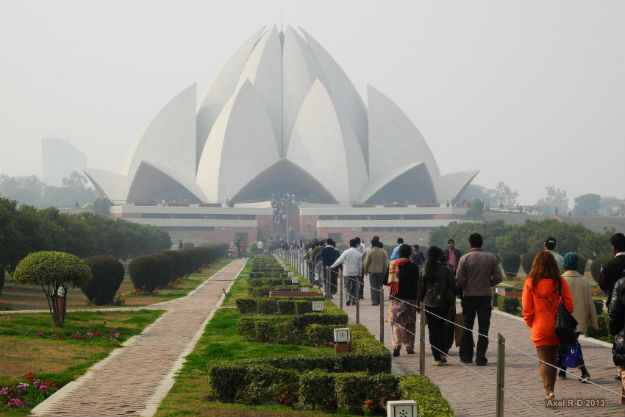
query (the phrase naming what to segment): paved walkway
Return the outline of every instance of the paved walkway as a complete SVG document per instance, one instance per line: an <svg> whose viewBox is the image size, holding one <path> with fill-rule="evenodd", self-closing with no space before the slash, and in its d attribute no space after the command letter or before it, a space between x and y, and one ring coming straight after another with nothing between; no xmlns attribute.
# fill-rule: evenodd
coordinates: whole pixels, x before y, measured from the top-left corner
<svg viewBox="0 0 625 417"><path fill-rule="evenodd" d="M223 296L246 262L238 258L216 273L187 296L156 305L143 307L154 309L165 309L169 311L138 335L128 340L122 348L115 350L107 358L95 365L83 376L67 385L34 409L32 414L36 416L121 416L138 415L149 416L153 415L162 399L173 385L175 373L181 368L185 356L192 351L204 328L221 302Z"/></svg>
<svg viewBox="0 0 625 417"><path fill-rule="evenodd" d="M506 350L505 397L505 416L624 416L625 407L621 405L617 396L589 384L583 384L571 378L557 381L555 387L556 399L582 400L579 407L575 401L572 407L546 408L544 400L544 391L539 373L538 362L512 349L510 345L534 356L536 352L529 335L529 329L521 318L493 310L489 336L496 341L498 331L502 333L508 346ZM435 367L430 364L433 360L430 348L426 344L426 375L437 385L458 416L495 416L495 409L497 344L491 341L487 354L489 364L485 367L479 367L472 364L466 368L459 364L458 347L452 347L447 365ZM618 392L620 388L619 382L614 380L616 372L613 364L610 344L586 338L580 338L585 361L594 382ZM369 286L365 285L365 300L361 301L360 320L374 336L379 337L379 307L370 305ZM399 358L393 358L394 368L413 375L419 372L419 345L418 336L415 345L416 355L407 355L403 348ZM384 328L385 344L392 351L390 325L386 323ZM344 307L350 318L350 322L355 322L356 306ZM603 401L604 406L592 406L593 400ZM513 398L512 393L530 406L525 405ZM338 305L338 294L333 301ZM419 329L417 321L417 334Z"/></svg>

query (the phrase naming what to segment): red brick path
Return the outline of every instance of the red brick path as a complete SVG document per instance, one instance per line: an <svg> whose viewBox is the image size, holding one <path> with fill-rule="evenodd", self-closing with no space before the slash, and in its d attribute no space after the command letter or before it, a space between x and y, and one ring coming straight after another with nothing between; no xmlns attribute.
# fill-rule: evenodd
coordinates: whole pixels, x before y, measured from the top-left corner
<svg viewBox="0 0 625 417"><path fill-rule="evenodd" d="M245 263L241 260L234 260L187 296L148 308L169 310L140 334L129 340L124 347L116 350L107 358L95 365L83 376L64 387L33 410L33 416L108 416L153 415L162 399L172 386L174 372L182 363L183 357L191 351L204 327L212 315L224 292L236 277Z"/></svg>

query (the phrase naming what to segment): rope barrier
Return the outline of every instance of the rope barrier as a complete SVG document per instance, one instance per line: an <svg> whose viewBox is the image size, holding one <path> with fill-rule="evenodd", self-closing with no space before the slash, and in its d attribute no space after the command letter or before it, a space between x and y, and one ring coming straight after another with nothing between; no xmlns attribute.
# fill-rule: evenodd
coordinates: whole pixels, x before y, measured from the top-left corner
<svg viewBox="0 0 625 417"><path fill-rule="evenodd" d="M570 371L542 360L535 356L530 354L515 346L508 343L504 343L505 346L529 358L554 368L558 371L564 372L568 375L578 378L577 375ZM476 330L468 328L460 324L458 324L444 317L438 315L428 310L427 313L455 326L459 327L476 335L487 338L490 341L496 343L498 340L487 335L480 333ZM605 391L615 395L621 398L623 394L595 382L591 380L587 380L588 384L599 388ZM394 299L416 308L420 308L420 307L410 302L391 295L389 295L389 299ZM363 286L368 286L370 290L376 291L382 293L384 296L384 290L376 288L365 282L363 282ZM344 279L350 279L359 283L361 282L350 277L343 276ZM331 286L338 288L338 286L330 282Z"/></svg>

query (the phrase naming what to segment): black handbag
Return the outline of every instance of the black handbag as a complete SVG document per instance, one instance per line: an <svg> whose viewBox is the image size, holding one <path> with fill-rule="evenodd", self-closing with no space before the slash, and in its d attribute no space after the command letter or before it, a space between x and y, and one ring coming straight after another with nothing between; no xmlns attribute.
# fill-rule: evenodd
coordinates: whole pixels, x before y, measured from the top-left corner
<svg viewBox="0 0 625 417"><path fill-rule="evenodd" d="M562 298L561 277L558 280L558 288L559 302L555 326L555 331L557 336L560 341L561 345L569 346L577 343L577 340L580 333L575 331L577 326L578 322L566 308L562 302Z"/></svg>

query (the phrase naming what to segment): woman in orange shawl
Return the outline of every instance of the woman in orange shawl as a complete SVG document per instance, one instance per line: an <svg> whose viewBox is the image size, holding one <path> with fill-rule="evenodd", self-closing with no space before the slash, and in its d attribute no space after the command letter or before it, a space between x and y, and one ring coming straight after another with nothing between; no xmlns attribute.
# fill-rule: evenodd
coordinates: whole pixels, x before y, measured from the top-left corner
<svg viewBox="0 0 625 417"><path fill-rule="evenodd" d="M533 262L531 270L524 284L522 296L523 316L527 324L531 329L531 339L535 344L538 357L541 361L540 366L540 372L546 394L546 399L550 400L555 397L554 388L557 373L556 358L560 342L555 332L556 317L560 299L558 292L559 285L562 293L561 300L567 310L573 313L573 301L570 289L566 281L560 275L558 266L553 255L545 251L537 254Z"/></svg>

